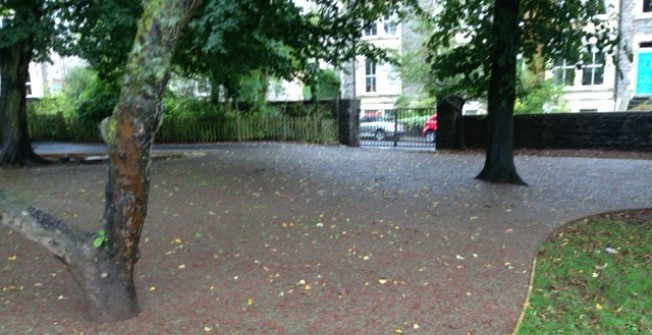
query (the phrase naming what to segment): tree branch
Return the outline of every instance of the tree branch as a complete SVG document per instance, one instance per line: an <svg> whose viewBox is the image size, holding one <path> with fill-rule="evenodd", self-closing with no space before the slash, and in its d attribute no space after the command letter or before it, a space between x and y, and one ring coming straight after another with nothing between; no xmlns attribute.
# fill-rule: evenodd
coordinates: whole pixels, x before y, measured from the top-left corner
<svg viewBox="0 0 652 335"><path fill-rule="evenodd" d="M0 190L0 223L9 227L22 235L26 238L41 245L65 263L70 264L72 259L78 252L78 244L84 240L82 236L53 216L43 211L30 206L19 200L14 197L8 197L4 191Z"/></svg>

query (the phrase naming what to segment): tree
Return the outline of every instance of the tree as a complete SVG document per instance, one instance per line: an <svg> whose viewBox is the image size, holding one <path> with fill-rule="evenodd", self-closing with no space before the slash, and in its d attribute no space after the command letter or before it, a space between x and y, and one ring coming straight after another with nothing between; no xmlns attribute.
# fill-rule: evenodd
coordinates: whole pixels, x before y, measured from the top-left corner
<svg viewBox="0 0 652 335"><path fill-rule="evenodd" d="M227 97L232 98L237 95L238 85L242 77L251 75L252 71L258 71L263 79L276 78L290 79L296 76L308 83L318 82L320 73L316 70L320 61L336 66L349 59L361 54L371 58L386 58L385 52L359 40L364 26L383 15L397 11L402 3L410 3L414 1L344 1L322 0L312 1L313 8L305 12L290 0L273 1L237 0L209 0L191 21L183 37L175 59L178 69L183 76L208 78L213 91L211 95L213 101L218 102L220 96L219 87L225 88Z"/></svg>
<svg viewBox="0 0 652 335"><path fill-rule="evenodd" d="M463 90L479 97L486 91L488 99L488 140L485 164L477 179L490 182L524 184L516 170L513 159L513 119L516 79L516 60L519 54L527 60L539 55L545 62L560 56L576 63L582 56L582 50L588 43L598 50L614 55L620 39L617 31L606 21L597 16L605 11L600 1L568 0L563 1L549 0L472 0L464 2L450 0L441 2L433 19L435 28L429 43L433 53L429 60L435 73L440 79L455 78L455 83L450 90Z"/></svg>
<svg viewBox="0 0 652 335"><path fill-rule="evenodd" d="M201 0L187 0L169 1L145 0L143 14L139 22L133 50L129 55L119 101L106 125L104 135L109 155L107 180L105 190L106 204L102 229L97 232L85 232L74 229L41 210L32 208L6 195L0 195L0 220L26 237L42 245L66 264L83 293L88 319L99 322L112 322L127 319L138 314L138 306L133 275L134 267L139 257L138 246L147 211L151 161L150 150L161 120L161 97L168 80L171 60L179 33Z"/></svg>
<svg viewBox="0 0 652 335"><path fill-rule="evenodd" d="M54 14L59 8L58 4L50 1L34 0L4 0L0 9L0 122L1 126L0 149L0 166L44 163L44 160L37 156L32 149L27 129L26 104L27 89L26 84L29 78L28 68L31 61L45 59L50 49L56 49L62 44L61 25L54 20Z"/></svg>
<svg viewBox="0 0 652 335"><path fill-rule="evenodd" d="M143 10L141 1L125 0L104 0L100 1L88 1L72 7L61 13L62 18L70 23L69 30L76 38L67 45L67 53L79 56L88 62L91 68L97 72L100 80L110 85L118 82L123 74L123 70L127 61L127 56L132 47L137 27L137 21L141 17ZM117 99L119 89L115 93Z"/></svg>

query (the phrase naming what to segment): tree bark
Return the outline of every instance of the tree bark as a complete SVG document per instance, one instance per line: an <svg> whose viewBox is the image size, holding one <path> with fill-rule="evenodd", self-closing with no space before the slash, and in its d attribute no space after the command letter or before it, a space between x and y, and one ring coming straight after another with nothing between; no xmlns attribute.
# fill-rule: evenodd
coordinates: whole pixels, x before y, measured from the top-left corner
<svg viewBox="0 0 652 335"><path fill-rule="evenodd" d="M28 68L31 58L32 50L30 40L24 39L4 48L0 48L0 121L1 125L0 152L0 166L10 166L31 165L45 163L46 161L35 154L32 148L28 132L26 106L26 84L28 80L29 72Z"/></svg>
<svg viewBox="0 0 652 335"><path fill-rule="evenodd" d="M0 222L19 232L25 237L42 245L69 266L75 280L83 293L87 319L97 322L116 322L136 316L139 310L133 275L134 267L139 257L138 246L146 214L150 179L151 147L161 120L161 97L169 77L170 62L180 32L201 0L158 1L143 1L144 13L140 20L136 40L125 71L120 99L110 119L105 124L104 135L109 154L107 182L105 188L106 203L103 228L97 232L82 232L72 229L48 214L33 208L0 193Z"/></svg>
<svg viewBox="0 0 652 335"><path fill-rule="evenodd" d="M513 114L516 95L515 91L516 75L516 63L520 41L519 26L519 0L499 0L495 2L492 33L494 42L493 48L490 84L488 95L488 143L484 168L476 178L488 182L517 184L526 185L516 171L513 156Z"/></svg>

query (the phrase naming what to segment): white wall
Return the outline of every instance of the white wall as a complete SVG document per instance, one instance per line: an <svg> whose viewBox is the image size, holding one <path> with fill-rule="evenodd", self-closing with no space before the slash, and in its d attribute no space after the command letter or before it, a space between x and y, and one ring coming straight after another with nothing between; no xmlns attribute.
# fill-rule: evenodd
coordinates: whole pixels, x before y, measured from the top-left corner
<svg viewBox="0 0 652 335"><path fill-rule="evenodd" d="M363 57L357 57L355 61L355 96L361 100L361 109L388 109L393 108L395 101L402 92L402 83L398 71L392 65L385 63L376 63L376 90L372 92L367 92L366 87L366 59ZM401 33L402 25L397 22L395 30L388 33L385 28L384 18L375 22L376 34L371 36L363 36L361 40L371 43L377 47L385 49L400 56L402 43L401 38Z"/></svg>

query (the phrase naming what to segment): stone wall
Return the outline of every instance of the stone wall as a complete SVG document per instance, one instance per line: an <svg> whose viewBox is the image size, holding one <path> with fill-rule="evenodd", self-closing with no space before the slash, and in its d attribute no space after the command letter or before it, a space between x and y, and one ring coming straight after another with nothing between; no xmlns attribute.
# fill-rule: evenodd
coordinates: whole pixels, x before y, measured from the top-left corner
<svg viewBox="0 0 652 335"><path fill-rule="evenodd" d="M579 113L557 114L536 114L514 115L514 148L554 149L595 149L652 151L652 112L627 112L625 113ZM486 116L464 116L464 140L467 148L485 148L487 131ZM437 137L448 136L455 136L455 134L444 134L440 131Z"/></svg>
<svg viewBox="0 0 652 335"><path fill-rule="evenodd" d="M360 99L344 99L339 101L338 111L334 115L338 121L339 139L340 144L355 147L360 146L359 135L359 123L360 103Z"/></svg>

